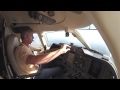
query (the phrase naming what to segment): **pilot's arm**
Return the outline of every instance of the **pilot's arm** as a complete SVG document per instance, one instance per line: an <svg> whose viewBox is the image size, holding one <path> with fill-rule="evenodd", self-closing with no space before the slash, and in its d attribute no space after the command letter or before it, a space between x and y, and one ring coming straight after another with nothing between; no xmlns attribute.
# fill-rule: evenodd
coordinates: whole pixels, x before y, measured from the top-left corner
<svg viewBox="0 0 120 90"><path fill-rule="evenodd" d="M32 55L30 55L27 57L26 64L44 64L49 62L53 60L60 55L65 53L70 50L71 46L64 44L65 45L61 45L61 48L54 51L48 53L42 54L36 56Z"/></svg>

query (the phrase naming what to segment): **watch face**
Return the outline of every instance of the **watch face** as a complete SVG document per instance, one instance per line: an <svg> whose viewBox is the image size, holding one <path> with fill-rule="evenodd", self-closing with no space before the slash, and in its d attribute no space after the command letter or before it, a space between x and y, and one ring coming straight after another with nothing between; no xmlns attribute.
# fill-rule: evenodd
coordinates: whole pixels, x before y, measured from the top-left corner
<svg viewBox="0 0 120 90"><path fill-rule="evenodd" d="M53 11L48 11L48 15L51 17L55 15L55 12Z"/></svg>

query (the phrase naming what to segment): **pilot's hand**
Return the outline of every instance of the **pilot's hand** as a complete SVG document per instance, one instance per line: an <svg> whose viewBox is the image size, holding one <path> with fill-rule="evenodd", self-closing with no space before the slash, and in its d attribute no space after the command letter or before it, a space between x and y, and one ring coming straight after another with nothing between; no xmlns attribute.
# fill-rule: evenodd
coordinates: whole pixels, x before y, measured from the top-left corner
<svg viewBox="0 0 120 90"><path fill-rule="evenodd" d="M67 45L68 44L64 44L60 46L62 47L61 48L63 52L64 53L65 53L70 50L71 46Z"/></svg>

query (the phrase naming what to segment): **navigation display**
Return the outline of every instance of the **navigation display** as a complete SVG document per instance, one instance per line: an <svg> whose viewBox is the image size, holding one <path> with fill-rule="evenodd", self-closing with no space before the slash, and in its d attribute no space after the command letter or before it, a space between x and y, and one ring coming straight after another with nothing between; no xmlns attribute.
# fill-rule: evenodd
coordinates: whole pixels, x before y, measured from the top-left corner
<svg viewBox="0 0 120 90"><path fill-rule="evenodd" d="M93 76L93 77L98 78L99 74L100 74L103 64L97 61L93 60L92 60L88 73Z"/></svg>
<svg viewBox="0 0 120 90"><path fill-rule="evenodd" d="M70 53L69 52L67 60L72 63L73 63L74 59L74 54Z"/></svg>

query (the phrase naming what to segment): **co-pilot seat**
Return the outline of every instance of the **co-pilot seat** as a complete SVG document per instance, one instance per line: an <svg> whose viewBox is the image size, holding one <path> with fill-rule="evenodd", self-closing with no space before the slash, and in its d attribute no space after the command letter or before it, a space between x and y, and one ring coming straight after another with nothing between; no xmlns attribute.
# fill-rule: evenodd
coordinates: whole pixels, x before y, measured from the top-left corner
<svg viewBox="0 0 120 90"><path fill-rule="evenodd" d="M7 52L7 56L10 68L11 68L11 73L13 74L12 77L13 79L17 78L15 79L20 78L21 80L21 78L23 79L28 78L33 78L36 74L37 76L37 73L28 75L27 75L22 74L24 73L20 67L18 65L15 58L15 53L14 55L16 47L19 46L19 42L17 36L13 34L11 34L7 39L7 47L6 45Z"/></svg>

